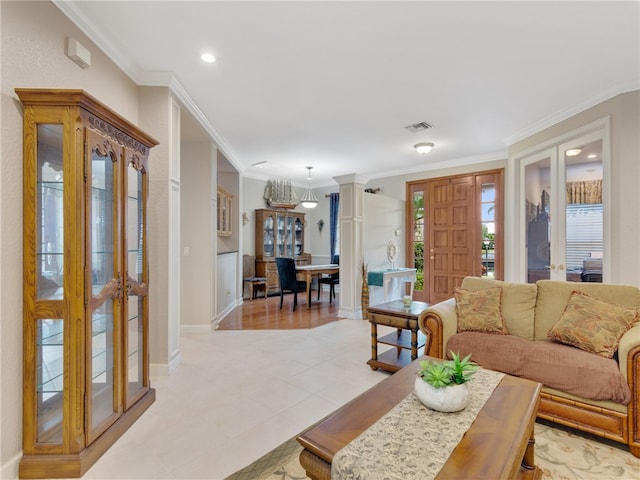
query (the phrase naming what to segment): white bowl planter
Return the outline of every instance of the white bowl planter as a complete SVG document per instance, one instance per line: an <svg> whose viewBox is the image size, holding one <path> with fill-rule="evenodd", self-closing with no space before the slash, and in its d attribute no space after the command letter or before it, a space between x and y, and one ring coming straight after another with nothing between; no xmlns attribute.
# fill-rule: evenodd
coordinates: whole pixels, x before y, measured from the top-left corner
<svg viewBox="0 0 640 480"><path fill-rule="evenodd" d="M469 399L468 383L464 383L459 385L453 385L441 388L435 388L423 380L418 376L415 381L414 391L419 400L428 407L434 410L442 412L454 412L462 410L467 406Z"/></svg>

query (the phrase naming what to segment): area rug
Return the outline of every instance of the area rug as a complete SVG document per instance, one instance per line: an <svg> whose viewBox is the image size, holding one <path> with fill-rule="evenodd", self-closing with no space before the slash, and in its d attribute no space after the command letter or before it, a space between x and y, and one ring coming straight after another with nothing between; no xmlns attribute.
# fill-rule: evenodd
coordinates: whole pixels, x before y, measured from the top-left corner
<svg viewBox="0 0 640 480"><path fill-rule="evenodd" d="M626 449L611 442L596 440L591 436L545 423L535 423L535 463L543 472L542 478L546 480L611 480L616 479L625 480L640 479L640 459L636 458ZM298 459L302 447L292 438L250 465L230 476L226 480L303 480L307 479L304 469L300 466Z"/></svg>

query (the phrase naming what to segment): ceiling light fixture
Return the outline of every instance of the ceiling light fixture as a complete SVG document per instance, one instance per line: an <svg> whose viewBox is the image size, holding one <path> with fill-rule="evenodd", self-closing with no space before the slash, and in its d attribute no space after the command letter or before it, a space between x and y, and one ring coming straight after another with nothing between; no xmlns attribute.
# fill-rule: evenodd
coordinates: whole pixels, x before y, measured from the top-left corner
<svg viewBox="0 0 640 480"><path fill-rule="evenodd" d="M418 153L424 154L428 153L433 149L434 145L434 143L430 142L424 142L414 145L414 147Z"/></svg>
<svg viewBox="0 0 640 480"><path fill-rule="evenodd" d="M576 156L580 154L582 150L581 148L576 148L574 149L570 149L565 152L566 154L566 156Z"/></svg>
<svg viewBox="0 0 640 480"><path fill-rule="evenodd" d="M203 53L201 56L201 60L207 63L213 63L216 61L216 57L213 55L209 53Z"/></svg>
<svg viewBox="0 0 640 480"><path fill-rule="evenodd" d="M318 205L318 200L316 196L311 188L311 174L312 166L307 166L308 172L307 181L308 179L308 188L302 196L300 204L305 208L314 208Z"/></svg>

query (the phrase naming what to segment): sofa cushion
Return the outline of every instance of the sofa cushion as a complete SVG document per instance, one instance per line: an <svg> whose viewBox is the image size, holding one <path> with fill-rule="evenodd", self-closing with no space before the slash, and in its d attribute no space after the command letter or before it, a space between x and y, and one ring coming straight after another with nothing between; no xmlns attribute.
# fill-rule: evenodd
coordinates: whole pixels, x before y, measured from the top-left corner
<svg viewBox="0 0 640 480"><path fill-rule="evenodd" d="M535 340L547 340L547 333L551 327L557 323L563 313L573 291L579 291L606 302L625 307L640 309L640 290L636 286L593 283L587 283L545 280L537 281L538 290L535 313Z"/></svg>
<svg viewBox="0 0 640 480"><path fill-rule="evenodd" d="M588 352L603 356L611 359L618 348L619 342L624 333L629 330L638 319L638 313L636 309L622 307L599 300L584 293L575 291L572 294L563 314L560 319L547 333L548 337L559 342L574 346Z"/></svg>
<svg viewBox="0 0 640 480"><path fill-rule="evenodd" d="M458 288L454 289L454 295L456 303L457 323L457 331L478 331L487 333L506 334L507 332L504 326L501 309L501 300L502 292L501 288L496 287L479 291L475 291Z"/></svg>
<svg viewBox="0 0 640 480"><path fill-rule="evenodd" d="M505 325L510 335L514 335L528 339L534 339L534 322L536 303L537 286L534 284L524 284L504 282L503 281L479 277L465 277L460 287L470 290L479 290L498 287L502 288L502 313Z"/></svg>
<svg viewBox="0 0 640 480"><path fill-rule="evenodd" d="M548 387L589 399L596 400L609 400L626 405L631 401L631 392L615 360L598 356L570 346L549 341L531 341L511 335L498 336L475 332L462 332L452 336L447 343L446 352L454 351L463 357L471 353L471 359L485 368L501 372L539 382Z"/></svg>

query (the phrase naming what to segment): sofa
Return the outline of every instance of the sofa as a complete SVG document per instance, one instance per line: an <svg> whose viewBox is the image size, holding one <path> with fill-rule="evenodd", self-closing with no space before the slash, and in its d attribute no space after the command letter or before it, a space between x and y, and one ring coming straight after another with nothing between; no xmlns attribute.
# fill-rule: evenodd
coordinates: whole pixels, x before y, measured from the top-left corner
<svg viewBox="0 0 640 480"><path fill-rule="evenodd" d="M419 327L426 336L425 355L438 358L450 358L451 350L463 356L471 353L471 358L483 367L536 381L543 384L537 417L628 445L633 456L640 457L640 290L636 286L544 280L531 284L510 283L483 277L466 277L456 290L455 297L428 307L419 315Z"/></svg>

